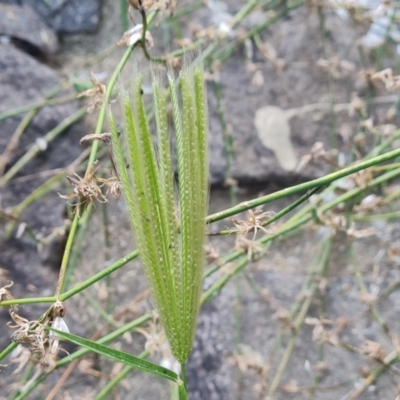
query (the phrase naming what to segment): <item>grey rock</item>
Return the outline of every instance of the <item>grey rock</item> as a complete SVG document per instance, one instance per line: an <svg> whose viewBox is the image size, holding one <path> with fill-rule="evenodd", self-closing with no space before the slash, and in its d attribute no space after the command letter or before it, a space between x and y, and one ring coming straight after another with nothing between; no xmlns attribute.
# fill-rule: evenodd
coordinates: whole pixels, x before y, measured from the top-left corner
<svg viewBox="0 0 400 400"><path fill-rule="evenodd" d="M25 6L9 5L0 4L0 35L4 35L8 37L24 41L36 47L45 53L54 53L58 47L58 40L54 31L46 25L41 17L30 7Z"/></svg>
<svg viewBox="0 0 400 400"><path fill-rule="evenodd" d="M316 66L316 61L324 57L323 51L318 35L318 17L313 14L308 16L305 8L291 13L290 18L282 20L279 24L279 29L265 30L261 35L264 43L271 44L276 51L277 57L285 60L286 66L280 71L269 61L265 59L253 42L247 43L252 49L253 70L246 65L244 51L239 51L225 62L221 71L220 82L222 86L224 119L230 128L235 148L235 155L231 170L231 176L247 186L259 182L275 182L281 185L286 185L320 176L329 171L329 166L323 163L310 166L299 171L294 167L290 171L286 165L296 165L293 154L299 163L301 158L309 153L315 142L319 141L325 144L326 149L330 148L331 140L336 139L339 151L343 151L344 144L338 134L338 129L332 133L329 110L329 106L315 111L302 111L301 107L311 104L328 104L328 75L326 71ZM297 114L290 112L290 146L284 146L278 158L274 149L266 146L260 138L255 122L257 110L270 106L285 110L298 110ZM335 80L335 94L337 103L348 103L349 92L357 90L350 85L356 81L355 74L359 65L359 58L355 47L349 50L347 43L355 43L357 39L357 32L342 29L335 26L335 44L338 58L348 60L357 67L347 75ZM220 124L213 114L217 108L210 108L212 137L222 137L222 130ZM337 114L335 126L340 127L342 123L347 122L356 129L354 122L345 111ZM279 128L283 123L276 123L270 136L280 137ZM335 18L329 16L329 25L338 24ZM223 167L223 145L218 160ZM279 162L285 157L292 159L291 163ZM211 87L209 92L210 98L214 95ZM302 23L306 18L308 22L307 27ZM298 69L295 65L302 65Z"/></svg>
<svg viewBox="0 0 400 400"><path fill-rule="evenodd" d="M41 266L48 263L57 268L62 253L59 247L63 240L58 236L44 253L40 253L36 243L26 234L19 239L14 238L4 241L3 236L6 220L0 220L0 266L7 271L7 279L15 282L12 292L15 298L37 295L46 296L54 293L57 273ZM40 101L50 89L62 81L55 71L21 51L11 46L0 45L0 112ZM79 138L84 134L82 125L76 125L63 133L44 151L22 169L17 177L24 175L66 166L80 154ZM61 227L64 223L65 201L59 199L58 194L54 192L27 208L20 218L36 233L46 237L57 227ZM9 161L9 166L25 152L27 148L39 138L43 136L78 108L78 102L67 104L44 108L36 114L32 122L23 134L18 146ZM45 181L45 177L38 176L24 181L12 180L5 186L1 188L1 209L7 209L17 205ZM24 115L24 114L0 121L0 154L2 154L8 142ZM5 311L0 318L1 322L0 347L3 348L9 343L11 331L4 326L8 316ZM26 316L30 315L36 318L43 306L31 313L32 307L25 307L22 313ZM60 95L67 95L64 90ZM41 255L46 254L46 259Z"/></svg>
<svg viewBox="0 0 400 400"><path fill-rule="evenodd" d="M37 12L49 21L49 24L58 32L71 34L83 32L92 32L96 30L99 22L99 4L97 0L87 0L83 1L79 0L60 0L53 2L40 2L40 4L35 0L23 0L24 4L31 5L37 7Z"/></svg>
<svg viewBox="0 0 400 400"><path fill-rule="evenodd" d="M0 113L19 107L37 102L42 100L48 91L61 82L60 78L55 71L23 52L9 45L0 45ZM42 108L37 114L30 125L21 138L19 149L17 149L17 153L21 151L27 146L31 144L38 138L42 136L57 125L65 118L77 110L77 103L73 104L63 105ZM0 121L0 126L2 133L0 136L0 152L3 152L6 144L20 122L24 114ZM56 162L60 167L67 157L65 151L61 151L56 148L51 150L58 153L58 157L62 157ZM62 91L58 96L65 96L67 91Z"/></svg>
<svg viewBox="0 0 400 400"><path fill-rule="evenodd" d="M100 6L98 0L54 0L50 1L28 0L0 0L1 3L31 6L47 23L51 27L57 32L64 34L74 34L82 32L94 32L98 26L100 18Z"/></svg>

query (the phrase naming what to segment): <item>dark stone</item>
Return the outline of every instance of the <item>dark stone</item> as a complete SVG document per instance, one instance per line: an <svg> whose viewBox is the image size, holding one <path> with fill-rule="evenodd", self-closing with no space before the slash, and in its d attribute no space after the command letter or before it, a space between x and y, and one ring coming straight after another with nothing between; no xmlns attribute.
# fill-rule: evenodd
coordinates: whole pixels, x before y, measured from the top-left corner
<svg viewBox="0 0 400 400"><path fill-rule="evenodd" d="M55 30L60 33L64 33L71 34L83 32L94 32L97 28L99 21L99 4L97 0L60 0L51 2L47 2L34 0L22 0L24 4L29 5L36 8L38 13L48 20L49 25Z"/></svg>
<svg viewBox="0 0 400 400"><path fill-rule="evenodd" d="M17 39L37 48L45 53L54 53L58 47L58 40L54 31L46 25L42 18L30 7L25 6L9 5L0 4L0 34L8 37L11 39Z"/></svg>
<svg viewBox="0 0 400 400"><path fill-rule="evenodd" d="M198 327L193 350L190 357L187 367L188 389L191 399L198 400L206 398L210 400L217 400L225 398L230 398L230 390L229 383L227 379L227 367L224 363L224 353L226 342L220 329L219 309L212 303L206 303L202 308L199 317Z"/></svg>
<svg viewBox="0 0 400 400"><path fill-rule="evenodd" d="M0 45L0 112L4 112L19 107L37 102L42 100L48 91L61 82L60 78L55 71L21 51L12 46ZM78 102L71 104L64 104L42 108L37 114L28 128L22 136L17 150L14 156L20 156L21 151L59 124L62 120L77 110ZM8 141L20 122L24 114L0 121L0 128L2 133L0 136L0 153L3 152ZM71 159L63 149L56 148L52 150L58 153L59 158L55 158L57 166L65 166L66 159ZM65 96L68 92L62 91L58 96Z"/></svg>
<svg viewBox="0 0 400 400"><path fill-rule="evenodd" d="M9 221L3 218L0 222L0 266L8 272L6 278L15 282L11 292L15 298L35 296L48 296L54 293L58 273L47 268L43 268L44 264L59 263L62 250L63 237L58 236L49 244L39 247L32 238L25 233L21 238L17 239L14 232L9 240L4 240L4 228ZM61 82L61 78L52 69L12 46L0 45L0 112L41 101L49 90ZM39 172L64 167L74 160L82 151L79 145L79 138L84 135L83 125L77 124L63 133L40 154L26 165L15 178ZM47 236L57 228L64 226L65 201L59 198L55 190L53 192L28 207L21 216L20 221L25 222L36 235ZM37 139L42 137L66 118L78 109L80 103L76 102L43 108L38 112L29 126L24 132L15 150L8 161L8 166L12 165ZM5 186L1 188L1 208L11 210L44 182L48 177L39 175L25 180L13 179ZM2 154L9 140L25 114L21 114L0 121L0 154ZM9 320L7 310L1 310L0 348L4 348L9 343L11 331L5 325L4 321ZM36 318L46 306L24 307L23 314L30 318ZM69 94L64 90L58 96L64 96ZM0 282L0 288L5 283Z"/></svg>
<svg viewBox="0 0 400 400"><path fill-rule="evenodd" d="M29 6L47 22L48 26L52 27L56 32L64 34L74 34L82 32L93 32L97 29L99 21L99 16L100 8L98 0L55 0L51 1L29 0L0 0L1 3Z"/></svg>

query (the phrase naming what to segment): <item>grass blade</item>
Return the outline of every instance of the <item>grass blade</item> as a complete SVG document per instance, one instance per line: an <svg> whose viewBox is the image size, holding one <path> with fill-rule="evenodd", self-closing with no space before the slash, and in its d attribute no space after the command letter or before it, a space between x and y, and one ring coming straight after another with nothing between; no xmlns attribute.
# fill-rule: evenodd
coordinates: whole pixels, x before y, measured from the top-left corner
<svg viewBox="0 0 400 400"><path fill-rule="evenodd" d="M135 369L146 372L151 374L171 381L180 384L182 382L176 373L166 368L143 359L98 343L83 338L72 334L63 332L46 326L46 328L56 333L60 338L71 342L99 354L115 361L120 362Z"/></svg>

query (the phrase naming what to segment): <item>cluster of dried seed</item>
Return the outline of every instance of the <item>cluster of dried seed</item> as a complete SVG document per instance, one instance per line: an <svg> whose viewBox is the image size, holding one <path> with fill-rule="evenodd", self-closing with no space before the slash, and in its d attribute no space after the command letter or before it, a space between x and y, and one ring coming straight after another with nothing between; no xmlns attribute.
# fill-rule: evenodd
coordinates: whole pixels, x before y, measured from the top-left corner
<svg viewBox="0 0 400 400"><path fill-rule="evenodd" d="M67 178L69 182L74 188L72 192L66 195L58 194L61 198L69 200L69 199L76 198L78 202L74 203L79 214L80 205L85 209L96 201L103 203L107 202L106 198L103 194L101 190L101 186L95 173L98 168L98 161L95 161L86 172L83 178L75 173L73 175L75 176L68 176Z"/></svg>
<svg viewBox="0 0 400 400"><path fill-rule="evenodd" d="M60 348L59 343L60 339L57 334L47 329L49 327L68 333L69 330L63 318L65 314L65 307L62 302L57 301L46 315L42 321L31 321L22 317L17 313L18 309L15 305L9 306L9 311L12 321L7 323L8 328L15 329L11 336L11 340L21 345L27 345L31 356L25 357L19 361L25 364L33 357L40 367L46 371L50 371L54 369L57 355ZM14 282L10 282L0 289L0 302L14 299L10 290ZM21 364L19 370L24 366Z"/></svg>
<svg viewBox="0 0 400 400"><path fill-rule="evenodd" d="M111 134L109 133L104 133L100 134L89 134L85 136L80 140L80 144L90 143L96 140L108 144L108 152L112 167L111 177L107 178L100 178L95 174L99 167L99 162L96 160L89 168L83 177L81 177L75 173L67 178L69 182L74 188L72 192L66 195L59 194L60 197L67 200L75 198L77 201L73 204L76 208L78 216L81 205L84 210L91 204L93 204L97 201L101 203L109 202L106 197L109 194L116 199L119 199L122 187L115 166L112 153ZM108 189L104 194L102 190L104 186Z"/></svg>
<svg viewBox="0 0 400 400"><path fill-rule="evenodd" d="M237 219L232 219L235 228L231 231L237 233L236 246L234 246L238 249L242 249L247 250L249 259L252 259L253 250L262 251L262 247L255 242L256 236L258 231L261 230L267 234L271 234L275 232L268 230L264 227L272 216L273 212L268 211L264 212L259 208L255 210L249 210L248 213L249 217L246 221ZM246 236L251 232L253 232L253 236L249 240Z"/></svg>
<svg viewBox="0 0 400 400"><path fill-rule="evenodd" d="M91 79L93 84L93 88L87 90L79 94L76 98L87 97L92 97L87 107L87 111L89 114L93 112L100 107L103 102L105 96L106 90L106 86L100 82L92 72Z"/></svg>

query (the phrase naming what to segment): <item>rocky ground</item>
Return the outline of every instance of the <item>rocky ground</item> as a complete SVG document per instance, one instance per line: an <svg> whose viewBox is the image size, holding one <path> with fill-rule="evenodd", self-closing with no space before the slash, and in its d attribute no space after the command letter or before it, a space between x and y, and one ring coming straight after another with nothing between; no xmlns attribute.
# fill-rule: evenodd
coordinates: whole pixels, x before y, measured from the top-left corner
<svg viewBox="0 0 400 400"><path fill-rule="evenodd" d="M332 166L327 163L304 163L315 142L320 141L327 149L334 147L347 161L358 119L348 111L354 107L354 93L363 98L368 91L368 84L359 71L376 66L376 55L358 47L370 24L357 24L326 7L323 20L316 7L310 4L296 9L238 49L221 65L213 65L215 83L208 84L212 183L210 213L222 210L233 204L225 184L234 182L236 202L244 201L327 173ZM305 322L297 334L290 360L283 373L275 399L351 399L374 367L382 367L382 358L398 347L400 300L397 244L400 238L398 221L392 220L359 225L359 229L373 227L375 235L352 242L342 232L335 235L327 274L309 308ZM265 257L251 264L202 307L193 353L188 365L188 386L191 400L265 399L279 363L295 335L288 322L288 311L308 293L301 291L307 275L331 230L321 224L312 224L300 234L285 237L270 248ZM40 101L57 85L63 87L56 98L76 96L72 87L64 84L68 77L88 81L91 71L107 80L121 57L122 48L89 67L85 62L116 43L122 34L118 8L112 0L62 0L51 2L35 0L0 0L0 113ZM66 204L58 195L69 191L65 177L63 182L25 210L19 219L41 239L55 233L47 243L38 245L27 232L18 235L17 229L5 240L8 219L1 219L0 279L14 281L12 292L15 298L53 296L68 228ZM27 149L36 144L39 153L0 187L0 210L8 210L20 203L51 176L49 171L67 168L84 151L78 140L93 130L96 115L84 116L46 145L42 137L84 106L79 99L40 109L7 159L0 159L0 172L4 164L6 176ZM134 249L123 203L112 201L105 206L98 205L92 216L73 278L77 282L84 280ZM135 261L113 274L110 282L97 284L87 290L89 297L113 314L123 310L131 300L145 292L147 287L139 262ZM74 369L54 399L92 399L117 371L118 367L94 356L89 356ZM114 391L110 399L168 399L170 395L168 384L142 373L132 372ZM72 333L89 338L105 323L84 295L68 300L66 320ZM224 10L218 1L179 21L184 35L239 12L244 2L229 0ZM384 366L385 372L357 398L394 400L399 393L400 383L397 366ZM12 374L16 367L7 359L0 368L0 399L7 399L22 380L21 374ZM26 115L20 114L0 120L0 158ZM385 123L388 109L397 98L381 90L375 92L371 108L376 124ZM135 354L142 352L144 340L143 334L131 332L112 345ZM27 397L31 399L47 398L66 369L56 371ZM359 289L354 264L359 266L367 293L375 297L374 303L388 327L379 325L369 311L369 301ZM9 313L0 310L0 350L10 344ZM209 241L221 255L235 248L235 236L214 237ZM259 24L263 14L255 9L238 27L239 35ZM136 61L141 69L148 65L136 48L135 58L118 82L126 88ZM151 300L147 299L125 312L125 322L152 308ZM381 67L396 67L396 48L387 46ZM155 52L163 50L166 28L161 26L154 30ZM34 320L46 309L45 305L23 306L23 314ZM296 199L290 198L265 206L264 210L278 211ZM231 163L227 163L226 135L233 139ZM212 225L213 232L233 225L229 220ZM320 387L312 398L310 389L317 375ZM206 288L218 278L214 276L205 281ZM390 123L397 126L400 120L395 114ZM105 228L109 234L109 244L105 243ZM325 342L320 336L330 331ZM104 228L105 214L109 225Z"/></svg>

